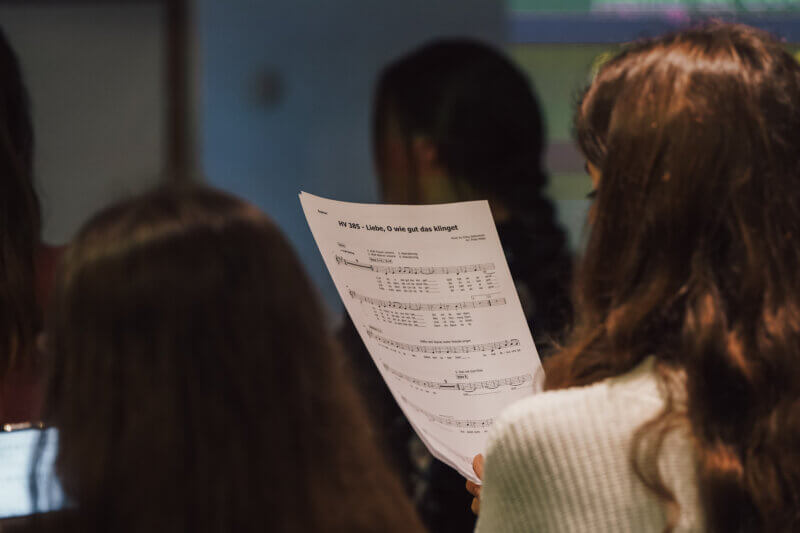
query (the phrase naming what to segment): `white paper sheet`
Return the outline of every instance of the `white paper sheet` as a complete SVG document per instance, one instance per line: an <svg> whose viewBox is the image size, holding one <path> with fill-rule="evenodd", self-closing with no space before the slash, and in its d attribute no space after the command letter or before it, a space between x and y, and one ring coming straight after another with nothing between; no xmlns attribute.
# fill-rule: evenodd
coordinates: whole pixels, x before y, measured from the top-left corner
<svg viewBox="0 0 800 533"><path fill-rule="evenodd" d="M541 390L544 376L498 237L487 201L421 206L376 205L339 202L303 193L299 197L311 230L347 310L386 383L414 429L433 455L476 482L471 464L474 456L484 451L485 440L495 417L511 402Z"/></svg>

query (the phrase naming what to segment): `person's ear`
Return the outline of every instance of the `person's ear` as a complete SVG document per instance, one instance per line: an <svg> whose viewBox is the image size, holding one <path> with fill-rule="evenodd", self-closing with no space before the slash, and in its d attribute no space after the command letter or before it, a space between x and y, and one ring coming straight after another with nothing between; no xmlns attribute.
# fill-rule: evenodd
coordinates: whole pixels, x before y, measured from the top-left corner
<svg viewBox="0 0 800 533"><path fill-rule="evenodd" d="M412 141L412 153L416 166L423 173L428 173L424 171L439 167L438 152L436 145L430 137L426 136L415 136Z"/></svg>

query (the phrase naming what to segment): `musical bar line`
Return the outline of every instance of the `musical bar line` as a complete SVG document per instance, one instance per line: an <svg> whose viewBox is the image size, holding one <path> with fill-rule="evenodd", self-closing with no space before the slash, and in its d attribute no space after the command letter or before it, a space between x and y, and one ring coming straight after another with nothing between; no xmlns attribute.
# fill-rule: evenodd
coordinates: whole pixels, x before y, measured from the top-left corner
<svg viewBox="0 0 800 533"><path fill-rule="evenodd" d="M490 428L494 420L490 418L486 419L457 419L446 416L433 414L409 401L403 396L401 396L402 399L418 412L426 416L430 421L449 426L459 428Z"/></svg>
<svg viewBox="0 0 800 533"><path fill-rule="evenodd" d="M520 346L520 341L517 339L510 339L502 341L488 343L467 345L438 345L434 346L409 344L396 341L387 338L371 330L367 330L367 334L378 341L393 347L411 352L422 353L440 354L463 353L472 353L488 351Z"/></svg>
<svg viewBox="0 0 800 533"><path fill-rule="evenodd" d="M467 392L472 392L483 389L488 390L495 390L504 386L516 387L532 381L532 374L526 374L500 379L466 382L458 382L452 383L427 380L412 377L397 370L384 363L383 364L384 368L389 372L399 378L424 388L440 390L457 390Z"/></svg>
<svg viewBox="0 0 800 533"><path fill-rule="evenodd" d="M456 274L478 272L488 272L496 270L495 263L488 263L454 266L423 267L411 266L389 266L366 264L361 263L357 261L352 261L335 254L336 263L379 273L390 274L413 274L424 275L447 274Z"/></svg>
<svg viewBox="0 0 800 533"><path fill-rule="evenodd" d="M448 303L427 304L423 303L407 303L380 299L361 295L351 289L349 293L352 298L364 303L368 303L379 307L418 311L447 311L469 309L475 309L503 305L507 303L505 298L489 298L471 301Z"/></svg>

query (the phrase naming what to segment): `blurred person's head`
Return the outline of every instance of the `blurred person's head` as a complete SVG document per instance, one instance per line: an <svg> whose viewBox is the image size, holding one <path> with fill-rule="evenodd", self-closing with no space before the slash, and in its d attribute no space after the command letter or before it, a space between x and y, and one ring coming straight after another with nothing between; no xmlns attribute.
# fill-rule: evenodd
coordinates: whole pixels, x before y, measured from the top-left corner
<svg viewBox="0 0 800 533"><path fill-rule="evenodd" d="M689 412L669 403L669 412L644 429L668 428L670 417L689 420L697 457L700 492L711 531L789 531L800 526L800 315L800 65L780 44L764 33L745 26L714 24L634 44L603 66L585 94L575 117L578 141L598 180L587 246L576 280L577 327L563 352L550 361L548 388L585 384L628 371L649 355L655 355L663 383L677 370L685 377ZM658 475L652 464L642 472L655 488Z"/></svg>
<svg viewBox="0 0 800 533"><path fill-rule="evenodd" d="M542 165L544 138L542 119L537 101L526 76L501 53L480 42L464 39L451 39L431 42L398 59L383 70L377 85L373 113L373 136L375 159L385 201L393 203L428 203L483 198L489 198L493 205L502 205L508 209L523 209L538 200L546 181Z"/></svg>
<svg viewBox="0 0 800 533"><path fill-rule="evenodd" d="M324 313L297 257L276 226L254 207L225 194L204 188L159 190L109 208L88 221L65 256L57 278L48 329L49 364L45 420L59 429L56 473L68 499L75 506L78 531L144 532L149 531L415 531L416 518L397 481L391 477L374 447L360 401L355 395L341 357L326 331Z"/></svg>
<svg viewBox="0 0 800 533"><path fill-rule="evenodd" d="M565 234L557 222L554 206L543 191L548 180L543 168L544 133L541 112L529 80L503 53L483 43L468 39L448 39L429 42L386 66L379 78L373 105L373 149L384 201L391 203L424 204L488 199L522 303L540 349L550 344L552 337L560 334L570 317L567 288L571 265Z"/></svg>
<svg viewBox="0 0 800 533"><path fill-rule="evenodd" d="M40 238L40 207L33 185L33 133L27 92L24 86L17 58L4 34L0 28L0 376L16 366L27 363L26 357L31 352L36 331L41 323L35 300L34 254Z"/></svg>

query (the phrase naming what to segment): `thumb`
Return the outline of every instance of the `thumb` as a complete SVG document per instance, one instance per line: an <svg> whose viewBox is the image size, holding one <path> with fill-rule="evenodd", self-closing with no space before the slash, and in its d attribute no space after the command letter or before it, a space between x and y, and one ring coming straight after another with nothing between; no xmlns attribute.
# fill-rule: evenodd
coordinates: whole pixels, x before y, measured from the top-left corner
<svg viewBox="0 0 800 533"><path fill-rule="evenodd" d="M482 454L479 454L474 457L472 465L475 472L479 479L483 479L484 462L484 458Z"/></svg>

